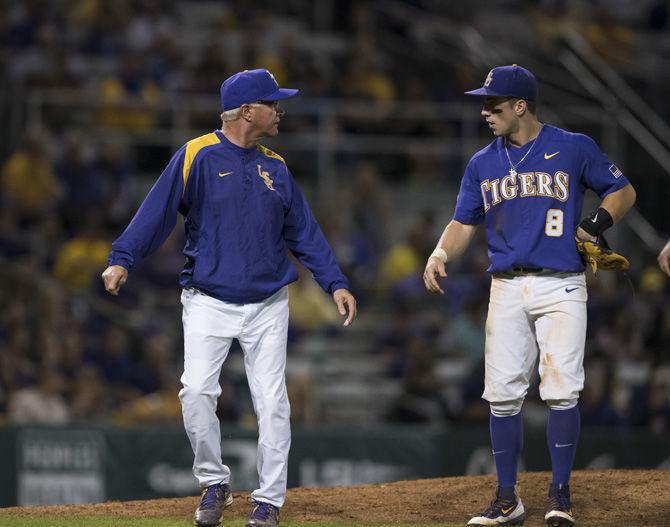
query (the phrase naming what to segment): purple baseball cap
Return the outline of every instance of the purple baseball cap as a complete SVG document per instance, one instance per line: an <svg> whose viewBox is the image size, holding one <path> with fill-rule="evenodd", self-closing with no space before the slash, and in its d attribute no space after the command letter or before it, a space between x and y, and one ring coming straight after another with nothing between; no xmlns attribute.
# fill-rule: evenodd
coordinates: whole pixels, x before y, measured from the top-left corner
<svg viewBox="0 0 670 527"><path fill-rule="evenodd" d="M266 69L255 69L253 70L246 70L237 73L226 79L221 85L220 92L222 110L225 111L237 108L245 104L254 103L258 101L275 101L288 98L298 93L298 89L287 89L279 88L278 84L271 72Z"/></svg>
<svg viewBox="0 0 670 527"><path fill-rule="evenodd" d="M484 82L484 86L478 89L465 92L466 95L501 97L511 97L531 101L536 101L538 93L537 81L534 75L528 70L515 64L511 65L495 67L488 74Z"/></svg>

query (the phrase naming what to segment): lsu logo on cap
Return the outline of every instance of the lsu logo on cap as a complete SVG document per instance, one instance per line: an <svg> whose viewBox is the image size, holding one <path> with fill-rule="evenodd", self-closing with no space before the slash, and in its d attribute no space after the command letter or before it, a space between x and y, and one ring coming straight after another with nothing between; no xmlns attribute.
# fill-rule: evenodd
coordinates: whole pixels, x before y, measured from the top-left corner
<svg viewBox="0 0 670 527"><path fill-rule="evenodd" d="M491 83L493 80L493 70L490 70L486 78L484 83L484 87L488 87Z"/></svg>
<svg viewBox="0 0 670 527"><path fill-rule="evenodd" d="M616 165L612 164L609 168L609 170L615 178L619 178L619 177L624 174L622 172Z"/></svg>

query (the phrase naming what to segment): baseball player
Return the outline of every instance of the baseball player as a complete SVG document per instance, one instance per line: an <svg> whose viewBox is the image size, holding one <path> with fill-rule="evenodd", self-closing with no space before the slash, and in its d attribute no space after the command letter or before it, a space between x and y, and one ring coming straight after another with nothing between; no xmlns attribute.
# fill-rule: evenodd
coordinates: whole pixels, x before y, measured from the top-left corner
<svg viewBox="0 0 670 527"><path fill-rule="evenodd" d="M184 217L186 261L180 277L184 335L184 369L180 397L185 428L194 452L193 472L204 492L195 514L195 524L200 527L219 525L224 509L232 503L229 468L222 463L220 425L215 412L220 391L219 374L235 337L243 348L245 368L259 427L258 458L259 488L253 491L249 527L275 527L285 498L290 440L289 407L285 379L288 315L288 284L297 279L297 272L286 254L289 249L313 274L316 281L332 297L347 327L356 317L356 302L331 250L282 157L257 143L260 138L277 136L281 111L278 101L295 95L298 90L280 88L271 73L263 68L236 73L221 84L222 129L191 140L176 152L122 235L113 244L108 267L102 275L107 291L116 296L131 270L162 244L174 227L178 211Z"/></svg>
<svg viewBox="0 0 670 527"><path fill-rule="evenodd" d="M443 293L438 280L447 276L444 265L462 254L480 223L485 223L492 279L486 331L484 399L490 403L490 432L498 482L495 497L488 507L468 521L471 526L520 525L525 518L524 506L516 491L517 463L523 444L521 409L539 350L540 395L549 407L547 438L553 473L545 519L551 527L575 524L570 502L569 481L580 429L580 419L577 401L584 382L583 364L585 340L587 295L583 262L576 248L576 240L593 241L622 217L634 203L636 193L621 171L604 156L591 138L541 123L536 116L537 86L533 73L516 65L496 67L488 73L483 87L466 94L484 97L481 113L496 139L470 159L461 183L454 214L427 263L423 278L428 291ZM580 222L584 193L589 187L603 199L598 209Z"/></svg>

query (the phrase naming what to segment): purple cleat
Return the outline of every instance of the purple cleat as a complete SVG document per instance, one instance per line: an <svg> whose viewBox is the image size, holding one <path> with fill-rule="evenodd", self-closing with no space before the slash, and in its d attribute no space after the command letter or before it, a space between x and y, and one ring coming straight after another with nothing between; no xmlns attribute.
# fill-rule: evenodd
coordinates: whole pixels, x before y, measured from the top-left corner
<svg viewBox="0 0 670 527"><path fill-rule="evenodd" d="M546 523L551 527L568 527L574 525L575 521L572 513L570 496L569 485L558 485L551 483L549 490L547 512L545 516Z"/></svg>
<svg viewBox="0 0 670 527"><path fill-rule="evenodd" d="M525 518L525 509L520 499L516 494L508 499L502 498L500 494L500 487L498 487L494 498L486 510L475 516L470 519L467 525L471 527L481 527L505 525L509 527L523 525Z"/></svg>
<svg viewBox="0 0 670 527"><path fill-rule="evenodd" d="M204 489L202 495L201 501L195 512L194 519L194 525L197 527L215 527L220 524L224 509L232 504L233 498L229 484L214 484Z"/></svg>
<svg viewBox="0 0 670 527"><path fill-rule="evenodd" d="M258 501L251 499L251 502L253 506L249 520L246 525L246 527L277 527L279 524L279 508L275 506L265 502Z"/></svg>

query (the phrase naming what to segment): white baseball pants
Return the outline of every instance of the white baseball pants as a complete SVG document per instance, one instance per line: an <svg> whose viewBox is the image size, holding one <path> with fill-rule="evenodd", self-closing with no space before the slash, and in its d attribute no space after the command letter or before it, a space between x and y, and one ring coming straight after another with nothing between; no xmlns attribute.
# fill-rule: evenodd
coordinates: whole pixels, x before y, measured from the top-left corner
<svg viewBox="0 0 670 527"><path fill-rule="evenodd" d="M576 401L584 384L584 372L583 365L587 320L586 312L587 292L584 273L556 273L549 275L526 275L498 274L492 278L489 308L486 327L485 364L485 387L483 398L492 403L508 401L524 401L539 351L540 396L545 401Z"/></svg>
<svg viewBox="0 0 670 527"><path fill-rule="evenodd" d="M220 423L215 413L221 389L219 382L220 372L234 338L238 339L244 353L245 369L259 428L257 463L260 486L252 494L252 498L280 507L284 504L287 481L287 464L291 438L290 427L290 408L285 381L285 373L288 319L288 288L284 287L272 296L261 302L241 305L226 303L190 288L182 291L184 339L184 370L181 380L183 387L179 392L185 428L194 452L193 472L202 488L218 483L230 483L230 469L222 463Z"/></svg>

